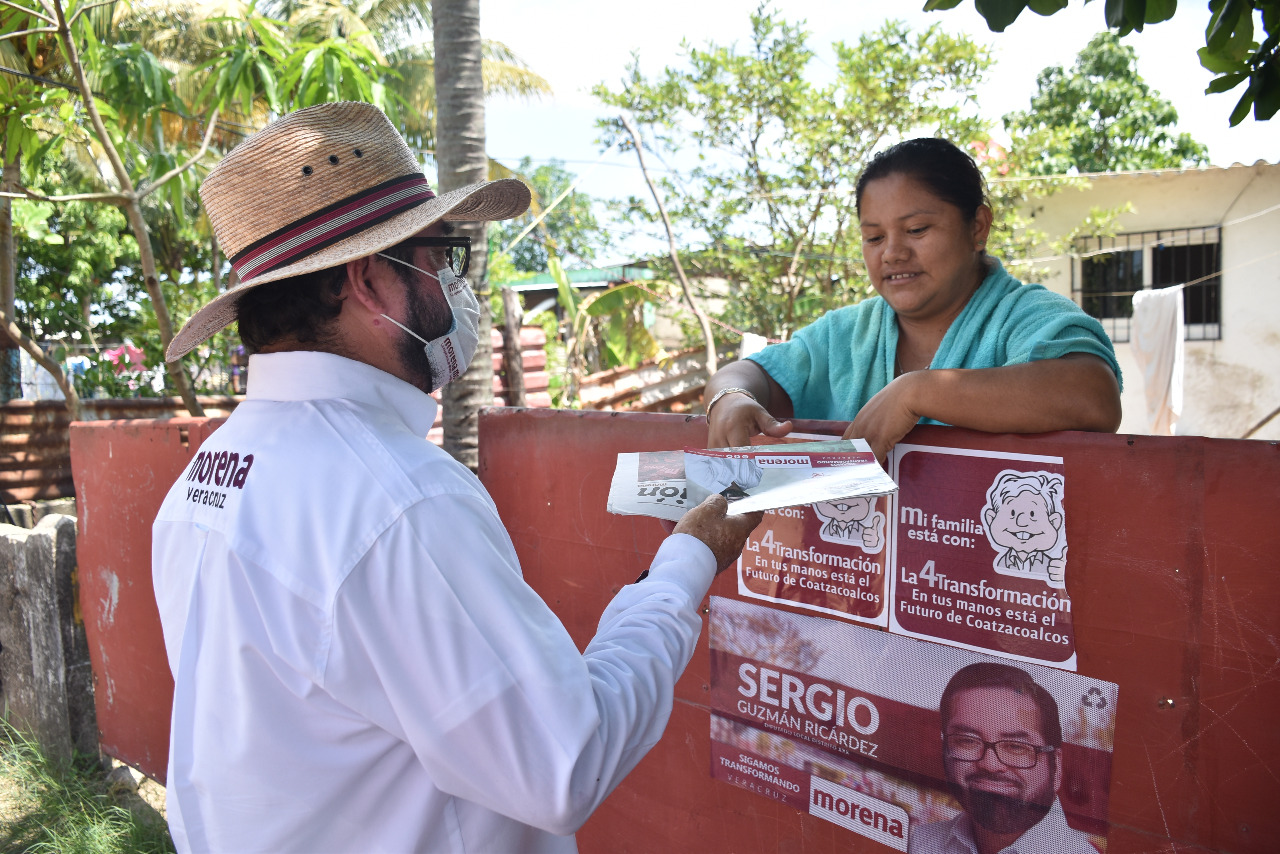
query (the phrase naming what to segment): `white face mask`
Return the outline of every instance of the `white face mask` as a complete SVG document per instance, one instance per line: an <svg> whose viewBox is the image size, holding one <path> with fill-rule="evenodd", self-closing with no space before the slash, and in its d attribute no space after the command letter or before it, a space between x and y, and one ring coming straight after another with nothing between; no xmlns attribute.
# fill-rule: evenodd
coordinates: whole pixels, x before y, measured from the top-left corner
<svg viewBox="0 0 1280 854"><path fill-rule="evenodd" d="M424 344L424 350L432 370L431 392L455 380L464 373L474 356L478 345L479 303L466 279L457 277L451 269L447 267L434 274L380 252L380 257L411 268L438 281L452 310L452 326L445 335L430 341L384 313L380 315Z"/></svg>

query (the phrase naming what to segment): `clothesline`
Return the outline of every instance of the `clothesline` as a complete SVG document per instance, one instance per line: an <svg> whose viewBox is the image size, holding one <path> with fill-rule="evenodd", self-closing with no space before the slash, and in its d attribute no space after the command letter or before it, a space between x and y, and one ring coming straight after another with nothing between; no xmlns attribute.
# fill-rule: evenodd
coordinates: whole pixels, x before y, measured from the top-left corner
<svg viewBox="0 0 1280 854"><path fill-rule="evenodd" d="M1226 273L1244 268L1280 255L1280 249L1270 253L1232 266L1180 284L1181 287L1188 287L1202 283L1210 279L1219 277ZM1090 297L1121 296L1131 296L1140 291L1124 291L1122 292L1090 292L1086 295ZM1146 287L1140 290L1147 290Z"/></svg>

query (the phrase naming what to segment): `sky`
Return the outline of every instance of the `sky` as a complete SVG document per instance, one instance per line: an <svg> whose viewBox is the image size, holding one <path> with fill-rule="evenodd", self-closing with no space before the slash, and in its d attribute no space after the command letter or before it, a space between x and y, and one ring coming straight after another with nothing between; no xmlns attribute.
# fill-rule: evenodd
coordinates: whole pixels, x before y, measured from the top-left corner
<svg viewBox="0 0 1280 854"><path fill-rule="evenodd" d="M502 42L551 85L555 94L530 101L494 97L486 105L487 146L490 156L513 167L525 155L539 162L557 158L583 179L578 188L602 199L648 194L633 154L602 153L594 123L607 112L589 92L600 81L616 89L634 52L646 77L653 78L665 67L683 63L682 40L699 47L709 43L749 45L749 16L758 4L753 0L649 0L641 4L607 6L596 0L481 0L481 31L485 38ZM856 42L859 35L877 29L889 16L904 20L914 31L938 23L948 32L961 33L992 48L995 65L978 97L979 113L999 125L1000 115L1028 108L1038 72L1050 65L1070 66L1091 37L1104 29L1102 0L1085 5L1076 0L1066 10L1046 19L1026 10L1004 33L991 33L969 0L951 11L924 13L922 0L848 0L844 2L777 0L771 5L788 21L805 20L818 63L833 66L832 41ZM1227 120L1241 90L1221 95L1203 94L1213 75L1201 68L1194 51L1203 45L1208 3L1184 0L1174 18L1123 39L1137 51L1139 75L1178 110L1180 128L1208 147L1212 165L1280 161L1280 116L1270 122L1255 122L1251 117L1232 129Z"/></svg>

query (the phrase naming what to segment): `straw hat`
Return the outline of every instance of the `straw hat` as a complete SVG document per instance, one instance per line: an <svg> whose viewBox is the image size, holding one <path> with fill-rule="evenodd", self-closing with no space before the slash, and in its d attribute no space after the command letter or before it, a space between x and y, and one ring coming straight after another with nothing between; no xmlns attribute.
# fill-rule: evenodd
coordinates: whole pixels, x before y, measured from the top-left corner
<svg viewBox="0 0 1280 854"><path fill-rule="evenodd" d="M403 139L380 109L365 103L341 102L306 108L280 118L231 151L206 178L199 191L217 238L238 276L238 284L199 309L175 336L166 353L167 361L177 360L236 319L236 302L247 289L277 280L335 266L387 249L437 221L490 221L514 218L529 208L530 192L522 182L512 179L477 183L436 197Z"/></svg>

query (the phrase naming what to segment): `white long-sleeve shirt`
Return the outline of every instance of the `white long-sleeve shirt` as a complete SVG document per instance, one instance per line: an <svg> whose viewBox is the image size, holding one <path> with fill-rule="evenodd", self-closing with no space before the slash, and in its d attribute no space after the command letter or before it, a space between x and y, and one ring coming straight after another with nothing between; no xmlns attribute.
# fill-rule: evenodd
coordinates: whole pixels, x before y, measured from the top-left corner
<svg viewBox="0 0 1280 854"><path fill-rule="evenodd" d="M168 494L153 528L153 579L175 686L168 773L168 818L179 852L532 852L577 850L571 835L659 738L671 711L674 683L690 658L702 623L696 611L716 571L711 551L695 538L676 534L663 543L644 582L625 586L606 609L591 645L581 654L559 620L522 578L513 546L487 493L470 472L425 440L436 406L426 394L371 366L324 353L296 352L251 357L248 397L203 446ZM629 579L638 567L616 568Z"/></svg>

